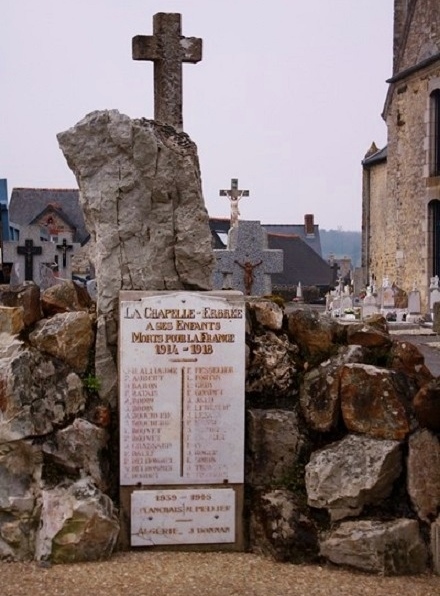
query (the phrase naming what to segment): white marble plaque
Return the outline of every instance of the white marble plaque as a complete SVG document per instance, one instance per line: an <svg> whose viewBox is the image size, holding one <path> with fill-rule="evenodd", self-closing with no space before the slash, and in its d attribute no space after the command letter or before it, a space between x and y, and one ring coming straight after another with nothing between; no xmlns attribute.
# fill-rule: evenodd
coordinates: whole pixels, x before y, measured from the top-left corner
<svg viewBox="0 0 440 596"><path fill-rule="evenodd" d="M121 485L208 484L243 483L244 440L245 310L242 296L225 293L226 297L208 293L180 292L170 293L120 292L120 410L121 452L120 471Z"/></svg>
<svg viewBox="0 0 440 596"><path fill-rule="evenodd" d="M217 543L235 543L235 494L233 489L204 489L189 489L134 491L131 496L131 546L142 546Z"/></svg>

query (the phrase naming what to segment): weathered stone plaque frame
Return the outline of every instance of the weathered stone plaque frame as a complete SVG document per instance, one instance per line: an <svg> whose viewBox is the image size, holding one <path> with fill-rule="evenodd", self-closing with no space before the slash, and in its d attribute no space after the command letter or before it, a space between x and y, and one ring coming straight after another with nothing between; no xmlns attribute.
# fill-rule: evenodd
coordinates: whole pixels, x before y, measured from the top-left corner
<svg viewBox="0 0 440 596"><path fill-rule="evenodd" d="M170 540L149 541L145 544L135 538L132 545L166 548L243 550L244 546L242 526L244 467L245 306L242 294L238 292L155 292L125 291L120 293L119 368L120 454L121 547L129 547L132 535L131 516L143 495L148 499L162 498L165 490L169 498L184 498L200 488L215 496L216 506L221 508L222 494L236 517L231 541L231 523L220 526L230 530L213 543L214 525L204 540L200 530L197 541L186 532L180 533ZM160 522L162 528L167 526L166 515ZM200 522L195 519L195 532ZM231 490L235 496L231 506ZM139 526L138 518L132 524Z"/></svg>

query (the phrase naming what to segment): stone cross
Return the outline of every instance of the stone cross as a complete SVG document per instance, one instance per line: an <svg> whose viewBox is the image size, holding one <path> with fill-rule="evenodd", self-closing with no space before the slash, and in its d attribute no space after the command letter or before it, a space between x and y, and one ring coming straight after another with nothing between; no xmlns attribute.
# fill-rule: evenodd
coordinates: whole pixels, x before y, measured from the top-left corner
<svg viewBox="0 0 440 596"><path fill-rule="evenodd" d="M145 60L154 62L154 116L155 120L171 125L178 131L183 131L182 100L182 62L198 63L202 58L202 40L194 37L182 37L181 32L181 15L177 13L156 13L153 18L153 36L135 36L132 41L132 56L134 60Z"/></svg>
<svg viewBox="0 0 440 596"><path fill-rule="evenodd" d="M19 231L20 237L26 242L8 241L4 242L3 249L3 261L12 265L11 277L10 281L11 285L19 285L26 281L34 281L37 285L41 286L41 269L42 265L53 266L55 259L55 243L48 241L41 241L41 235L39 226L30 226L21 228Z"/></svg>
<svg viewBox="0 0 440 596"><path fill-rule="evenodd" d="M231 228L238 224L238 218L240 214L238 204L242 197L249 197L249 190L238 190L238 179L233 178L231 181L231 188L229 189L220 190L219 193L220 196L226 196L230 199L231 215Z"/></svg>
<svg viewBox="0 0 440 596"><path fill-rule="evenodd" d="M25 281L31 281L34 279L33 268L33 261L34 255L42 255L42 246L34 246L34 241L30 238L25 240L24 246L17 246L17 254L25 256L25 272L24 277Z"/></svg>
<svg viewBox="0 0 440 596"><path fill-rule="evenodd" d="M240 221L236 226L231 228L228 235L228 249L214 250L216 261L213 277L213 289L232 289L240 291L247 295L263 296L271 294L271 274L283 271L283 250L268 249L267 234L259 221Z"/></svg>
<svg viewBox="0 0 440 596"><path fill-rule="evenodd" d="M71 244L67 244L67 242L66 238L63 238L62 244L58 244L57 243L56 248L62 252L63 266L64 270L66 268L67 264L67 251L73 249L73 245Z"/></svg>

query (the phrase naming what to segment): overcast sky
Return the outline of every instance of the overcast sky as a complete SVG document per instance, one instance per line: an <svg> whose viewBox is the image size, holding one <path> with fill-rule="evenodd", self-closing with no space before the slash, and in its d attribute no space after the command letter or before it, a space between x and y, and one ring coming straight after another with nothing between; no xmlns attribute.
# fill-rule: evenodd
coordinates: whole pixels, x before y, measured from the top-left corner
<svg viewBox="0 0 440 596"><path fill-rule="evenodd" d="M71 127L92 110L117 109L131 117L153 117L153 63L131 60L131 37L152 34L152 16L157 12L181 12L183 35L203 38L203 62L183 65L184 94L183 107L184 129L198 145L206 206L211 216L228 217L229 202L218 190L230 187L230 178L239 178L239 187L251 191L240 203L241 217L268 223L302 223L305 213L313 213L321 229L361 230L361 161L373 140L380 146L386 144L386 127L381 117L392 61L392 0L161 0L1 0L0 31L0 178L8 178L9 194L13 187L72 188L78 186L57 144L56 134Z"/></svg>

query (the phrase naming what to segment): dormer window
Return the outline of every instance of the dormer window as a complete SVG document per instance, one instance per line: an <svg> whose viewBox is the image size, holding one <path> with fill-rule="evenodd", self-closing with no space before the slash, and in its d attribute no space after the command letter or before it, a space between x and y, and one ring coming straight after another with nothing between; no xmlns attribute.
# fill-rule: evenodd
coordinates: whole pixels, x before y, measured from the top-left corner
<svg viewBox="0 0 440 596"><path fill-rule="evenodd" d="M430 142L430 175L434 177L440 176L440 89L435 89L430 96Z"/></svg>

